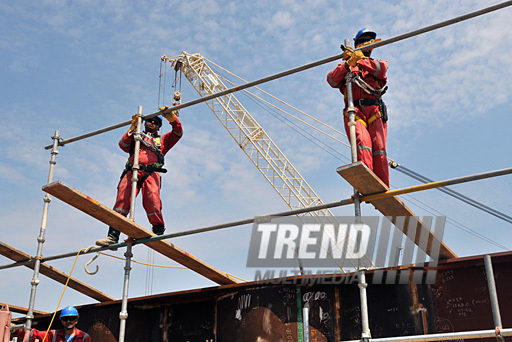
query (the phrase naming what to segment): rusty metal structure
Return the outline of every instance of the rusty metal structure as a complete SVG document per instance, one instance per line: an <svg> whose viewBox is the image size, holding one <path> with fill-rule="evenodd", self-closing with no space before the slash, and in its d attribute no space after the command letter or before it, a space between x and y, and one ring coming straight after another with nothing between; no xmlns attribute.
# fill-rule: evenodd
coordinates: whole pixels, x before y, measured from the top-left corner
<svg viewBox="0 0 512 342"><path fill-rule="evenodd" d="M226 342L241 341L247 342L266 341L307 341L300 333L303 324L302 309L309 308L309 341L335 342L361 339L361 313L357 281L348 276L344 278L327 276L317 278L289 277L285 279L274 279L264 284L248 283L221 286L128 299L128 309L130 315L126 329L126 341ZM372 284L374 271L367 271L369 314L369 323L373 340L439 340L466 339L477 330L481 340L496 340L496 334L484 255L440 261L436 268L437 274L434 284L401 284L397 281L395 285L384 285ZM87 331L95 341L116 341L119 333L119 313L121 309L122 300L79 306L81 329ZM508 288L512 280L512 253L492 254L492 263L501 312L501 320L504 327L512 327L512 296ZM37 316L34 320L35 327L47 327L51 314ZM390 268L385 271L398 275L414 268ZM511 334L511 329L502 329L498 338Z"/></svg>

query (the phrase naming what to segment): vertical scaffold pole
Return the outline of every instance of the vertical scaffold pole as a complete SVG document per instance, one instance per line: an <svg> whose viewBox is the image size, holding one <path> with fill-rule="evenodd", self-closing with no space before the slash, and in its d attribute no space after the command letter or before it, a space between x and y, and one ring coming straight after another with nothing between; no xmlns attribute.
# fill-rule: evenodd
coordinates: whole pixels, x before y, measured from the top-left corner
<svg viewBox="0 0 512 342"><path fill-rule="evenodd" d="M120 319L120 325L119 342L124 342L125 340L126 321L128 317L127 305L128 295L129 282L131 267L131 258L133 257L132 250L132 246L133 240L129 239L125 242L127 242L127 247L126 251L124 255L126 260L124 269L125 271L123 290L122 304L121 311L119 315Z"/></svg>
<svg viewBox="0 0 512 342"><path fill-rule="evenodd" d="M134 158L132 170L132 182L131 201L129 217L132 221L135 221L135 204L138 182L139 158L140 143L142 139L141 137L142 115L142 106L138 106L138 113L137 125L134 137L135 142L134 153ZM126 261L124 271L125 269L122 303L122 307L119 315L120 319L120 323L119 342L124 342L125 338L126 322L128 315L127 306L129 282L131 268L132 248L132 239L127 239L127 249L124 255L125 255Z"/></svg>
<svg viewBox="0 0 512 342"><path fill-rule="evenodd" d="M349 133L351 148L351 155L353 163L357 162L357 153L356 130L355 109L353 99L352 83L353 74L350 70L346 76L347 102L347 111L349 115L349 120L348 124L349 128ZM358 268L357 271L359 275L359 281L358 285L360 292L361 313L362 333L362 341L368 341L371 337L368 315L367 296L366 290L367 284L365 278L365 273L364 269ZM360 222L361 212L360 201L358 191L354 187L354 205L356 222ZM345 45L347 48L350 44L350 39L345 39Z"/></svg>
<svg viewBox="0 0 512 342"><path fill-rule="evenodd" d="M500 312L496 287L493 270L492 263L490 255L485 255L484 258L485 267L487 279L490 298L493 317L497 338L499 341L501 336L500 332L502 328L502 324Z"/></svg>
<svg viewBox="0 0 512 342"><path fill-rule="evenodd" d="M51 201L50 195L47 192L43 199L44 203L40 232L37 239L38 243L36 258L34 268L33 277L31 281L31 291L28 309L26 317L25 330L30 330L34 316L33 316L36 293L36 289L39 283L39 279L38 277L40 268L43 246L45 239L45 235L46 227L49 205ZM48 184L53 181L53 175L56 162L56 157L59 152L57 149L61 138L57 129L52 137L53 141L53 147L51 151L50 167L48 177Z"/></svg>
<svg viewBox="0 0 512 342"><path fill-rule="evenodd" d="M142 113L142 106L138 106L138 115L137 126L136 131L134 137L135 141L134 154L134 160L132 170L132 179L131 204L130 209L129 218L134 221L135 209L135 203L137 191L138 181L139 159L139 154L141 138Z"/></svg>
<svg viewBox="0 0 512 342"><path fill-rule="evenodd" d="M309 319L309 302L303 309L303 322L304 338L304 342L310 342L310 338Z"/></svg>
<svg viewBox="0 0 512 342"><path fill-rule="evenodd" d="M348 124L349 128L349 136L351 147L351 151L352 163L357 162L357 153L356 132L355 109L353 101L352 82L353 73L350 71L348 71L346 77L346 82L347 96L348 102L347 111L349 115L349 120ZM354 187L354 196L355 216L361 216L360 201L357 190ZM345 46L349 47L350 42L349 39L345 39Z"/></svg>

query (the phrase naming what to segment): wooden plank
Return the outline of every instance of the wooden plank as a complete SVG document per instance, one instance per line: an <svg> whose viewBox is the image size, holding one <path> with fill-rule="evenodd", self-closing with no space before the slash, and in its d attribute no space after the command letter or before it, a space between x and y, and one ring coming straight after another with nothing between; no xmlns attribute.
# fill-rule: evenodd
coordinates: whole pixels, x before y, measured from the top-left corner
<svg viewBox="0 0 512 342"><path fill-rule="evenodd" d="M3 304L7 304L9 307L9 311L21 314L27 314L28 312L28 308L9 304L7 303L0 303L0 308ZM51 313L37 310L33 310L34 316L47 315Z"/></svg>
<svg viewBox="0 0 512 342"><path fill-rule="evenodd" d="M396 228L401 229L406 235L408 227L416 227L415 242L418 246L421 233L424 229L428 229L428 235L427 254L430 254L434 240L440 244L439 255L439 259L457 258L456 254L434 235L434 233L427 227L423 223L397 196L393 196L371 201L370 203L385 216L391 217L392 222L396 224L396 217L405 217L405 222L402 229L400 223ZM389 189L363 162L357 162L337 168L337 172L359 192L363 195L368 195L388 191Z"/></svg>
<svg viewBox="0 0 512 342"><path fill-rule="evenodd" d="M108 295L75 278L71 277L68 283L69 287L101 302L104 302L116 300L115 298ZM0 241L0 254L14 261L25 261L31 259L30 255L19 250L9 245L4 242ZM41 263L39 272L44 275L62 284L66 284L69 275L45 263ZM34 269L34 263L24 265L29 268Z"/></svg>
<svg viewBox="0 0 512 342"><path fill-rule="evenodd" d="M59 181L43 186L42 190L65 202L89 215L135 239L147 238L156 236L155 234L88 196L73 188L61 181ZM222 285L238 283L237 280L226 273L222 272L165 240L161 240L145 243L145 244L162 254L215 282Z"/></svg>

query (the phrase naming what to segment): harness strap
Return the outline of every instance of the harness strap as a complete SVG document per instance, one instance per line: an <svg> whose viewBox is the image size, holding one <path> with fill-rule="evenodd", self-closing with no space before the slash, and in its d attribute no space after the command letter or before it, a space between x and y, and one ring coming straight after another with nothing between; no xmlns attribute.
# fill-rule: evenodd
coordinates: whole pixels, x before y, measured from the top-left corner
<svg viewBox="0 0 512 342"><path fill-rule="evenodd" d="M166 173L168 171L167 170L156 165L158 165L159 164L149 165L141 165L143 164L139 165L139 170L144 171L145 173L143 177L138 181L138 186L141 187L142 185L149 176L154 172ZM128 172L132 171L133 165L128 161L126 164L125 168L121 174L119 184L121 181Z"/></svg>
<svg viewBox="0 0 512 342"><path fill-rule="evenodd" d="M143 138L141 141L145 146L149 148L157 155L158 161L158 167L160 167L164 165L164 156L161 152L160 137L153 137L141 131L141 136L142 134ZM145 139L147 138L148 140Z"/></svg>
<svg viewBox="0 0 512 342"><path fill-rule="evenodd" d="M357 121L361 122L366 129L369 125L378 119L382 117L380 110L378 113L372 116L366 121L355 113L356 122ZM354 105L356 105L356 102L364 100L374 100L378 102L375 104L370 104L372 105L377 105L379 104L379 100L375 99L363 99L355 102L354 101ZM349 117L349 114L346 108L343 111L344 116ZM367 106L365 105L357 105L360 106Z"/></svg>

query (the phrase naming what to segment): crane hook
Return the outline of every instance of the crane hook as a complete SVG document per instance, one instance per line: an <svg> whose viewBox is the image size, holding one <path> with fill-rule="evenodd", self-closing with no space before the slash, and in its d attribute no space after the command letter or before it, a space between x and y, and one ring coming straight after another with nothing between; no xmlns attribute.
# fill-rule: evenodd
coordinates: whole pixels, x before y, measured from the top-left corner
<svg viewBox="0 0 512 342"><path fill-rule="evenodd" d="M87 274L91 275L95 275L99 270L99 266L98 265L94 265L96 266L96 270L92 272L88 270L88 266L98 258L100 254L99 250L94 257L85 264L84 269ZM90 249L96 247L94 246L90 246L84 251L86 252Z"/></svg>

